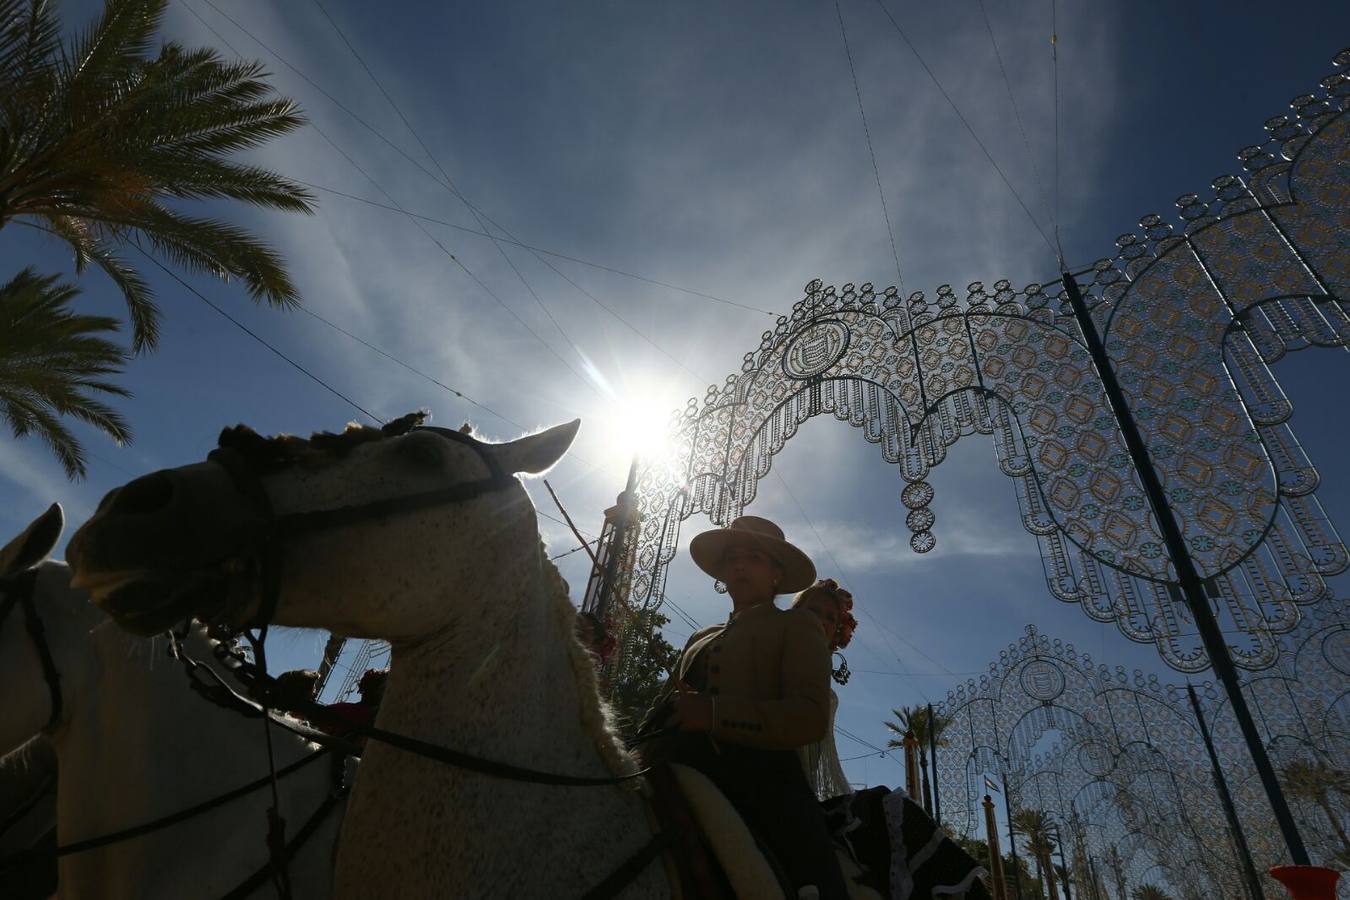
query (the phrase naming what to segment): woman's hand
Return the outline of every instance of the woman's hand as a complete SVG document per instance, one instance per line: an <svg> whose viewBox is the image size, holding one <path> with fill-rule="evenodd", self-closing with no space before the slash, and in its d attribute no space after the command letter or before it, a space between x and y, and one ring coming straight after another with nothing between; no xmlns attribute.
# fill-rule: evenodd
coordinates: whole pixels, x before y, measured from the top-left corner
<svg viewBox="0 0 1350 900"><path fill-rule="evenodd" d="M711 697L697 693L693 688L682 681L676 684L677 693L673 700L673 715L670 721L673 726L683 731L708 732L712 730L714 723L713 701Z"/></svg>

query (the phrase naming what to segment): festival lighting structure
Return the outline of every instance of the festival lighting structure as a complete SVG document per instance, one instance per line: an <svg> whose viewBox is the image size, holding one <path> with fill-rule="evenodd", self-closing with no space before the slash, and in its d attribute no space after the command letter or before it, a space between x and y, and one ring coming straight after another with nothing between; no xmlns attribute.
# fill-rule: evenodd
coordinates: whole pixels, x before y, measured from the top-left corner
<svg viewBox="0 0 1350 900"><path fill-rule="evenodd" d="M1350 344L1350 126L1349 49L1316 93L1294 98L1292 112L1266 121L1267 139L1240 152L1246 175L1217 178L1211 195L1179 197L1177 224L1151 214L1117 240L1115 256L1046 284L972 283L963 301L945 284L931 297L849 284L837 289L816 281L730 376L675 418L671 436L678 465L643 471L634 490L641 522L631 596L635 608L659 606L682 520L700 512L723 526L750 505L774 457L803 421L826 412L859 428L900 471L912 549L923 554L937 543L929 472L962 435L992 434L998 465L1014 482L1025 526L1039 542L1051 593L1137 641L1154 643L1167 665L1190 674L1214 667L1296 864L1309 861L1238 683L1237 669L1260 670L1278 663L1279 636L1297 627L1301 610L1329 597L1326 578L1346 569L1350 556L1314 496L1319 477L1289 428L1293 408L1268 367L1289 350ZM641 635L624 639L617 665Z"/></svg>

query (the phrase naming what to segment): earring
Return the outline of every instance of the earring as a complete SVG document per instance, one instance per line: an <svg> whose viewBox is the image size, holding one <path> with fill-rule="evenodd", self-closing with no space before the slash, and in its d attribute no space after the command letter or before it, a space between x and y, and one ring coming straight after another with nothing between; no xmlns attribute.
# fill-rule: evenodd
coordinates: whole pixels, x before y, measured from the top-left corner
<svg viewBox="0 0 1350 900"><path fill-rule="evenodd" d="M842 654L836 652L834 655L839 657L840 661L838 668L833 669L831 673L832 680L841 685L846 685L851 675L846 659Z"/></svg>

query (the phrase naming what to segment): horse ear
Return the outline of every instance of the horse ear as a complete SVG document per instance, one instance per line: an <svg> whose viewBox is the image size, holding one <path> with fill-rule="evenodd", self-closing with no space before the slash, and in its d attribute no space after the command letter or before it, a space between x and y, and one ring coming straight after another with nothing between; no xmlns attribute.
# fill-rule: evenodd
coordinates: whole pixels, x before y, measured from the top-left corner
<svg viewBox="0 0 1350 900"><path fill-rule="evenodd" d="M505 473L541 474L553 466L565 453L572 443L582 422L578 419L504 444L489 445Z"/></svg>
<svg viewBox="0 0 1350 900"><path fill-rule="evenodd" d="M0 550L0 575L7 575L27 569L45 559L55 546L62 532L64 524L64 513L59 503L53 503L51 507Z"/></svg>

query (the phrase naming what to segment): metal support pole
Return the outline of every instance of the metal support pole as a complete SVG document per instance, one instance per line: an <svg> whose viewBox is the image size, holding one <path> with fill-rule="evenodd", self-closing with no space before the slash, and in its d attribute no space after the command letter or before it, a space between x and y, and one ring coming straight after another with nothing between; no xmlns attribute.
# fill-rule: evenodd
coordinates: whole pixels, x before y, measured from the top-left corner
<svg viewBox="0 0 1350 900"><path fill-rule="evenodd" d="M617 574L621 556L626 545L627 533L631 511L630 506L632 502L637 479L638 457L634 456L630 466L624 493L619 498L619 508L606 558L603 579L599 589L595 613L600 621L607 624L607 611Z"/></svg>
<svg viewBox="0 0 1350 900"><path fill-rule="evenodd" d="M983 800L983 807L985 811L987 843L990 854L990 872L992 884L992 893L994 900L1008 900L1007 888L1002 867L1002 861L996 825L995 808L992 800L989 794L985 794Z"/></svg>
<svg viewBox="0 0 1350 900"><path fill-rule="evenodd" d="M1204 589L1204 584L1192 560L1157 473L1151 462L1145 445L1077 284L1072 275L1065 272L1062 277L1075 316L1151 507L1177 574L1180 588L1211 662L1212 667L1228 698L1294 864L1311 865L1310 860L1241 689L1236 670Z"/></svg>
<svg viewBox="0 0 1350 900"><path fill-rule="evenodd" d="M1211 764L1212 777L1235 843L1248 891L1253 900L1266 900L1240 821L1238 817L1223 773L1196 693L1192 685L1188 684L1187 691Z"/></svg>
<svg viewBox="0 0 1350 900"><path fill-rule="evenodd" d="M932 705L930 702L927 706L929 745L929 754L931 762L932 776L932 811L934 819L937 825L941 826L941 815L937 757L937 727Z"/></svg>
<svg viewBox="0 0 1350 900"><path fill-rule="evenodd" d="M1095 866L1095 861L1090 855L1087 858L1093 896L1093 900L1104 900L1101 896L1101 887Z"/></svg>
<svg viewBox="0 0 1350 900"><path fill-rule="evenodd" d="M1006 774L1000 773L1005 801L1005 812L1007 817L1009 836L1009 841L1013 872L1013 877L1009 882L1015 882L1015 891L1017 900L1022 900L1022 888L1020 876L1020 867L1017 854L1010 796L1010 788Z"/></svg>

